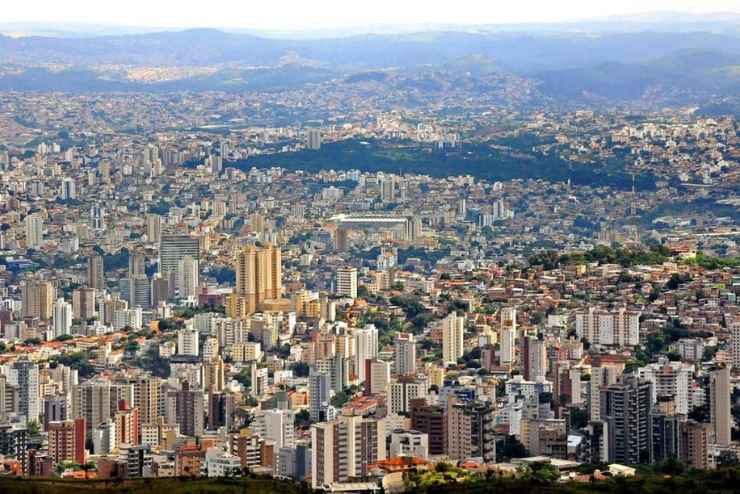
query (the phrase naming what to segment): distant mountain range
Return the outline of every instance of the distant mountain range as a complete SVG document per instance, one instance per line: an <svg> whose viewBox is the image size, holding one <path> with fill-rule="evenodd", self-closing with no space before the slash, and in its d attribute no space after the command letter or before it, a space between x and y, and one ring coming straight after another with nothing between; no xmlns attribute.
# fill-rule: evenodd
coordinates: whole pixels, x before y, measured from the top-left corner
<svg viewBox="0 0 740 494"><path fill-rule="evenodd" d="M694 17L665 14L635 18L587 21L557 25L483 26L454 30L388 34L371 34L321 39L283 39L206 29L79 37L73 36L38 36L22 37L0 36L0 90L126 91L131 90L277 89L333 80L368 76L364 74L391 69L407 74L411 84L421 69L435 67L442 69L431 78L443 83L462 70L468 77L485 77L494 72L532 81L543 96L568 101L627 101L662 97L665 101L692 102L718 96L732 96L740 93L740 16L729 15ZM189 74L154 83L129 78L121 67L213 67L209 74Z"/></svg>
<svg viewBox="0 0 740 494"><path fill-rule="evenodd" d="M639 63L688 51L719 51L740 55L740 35L699 32L685 33L671 32L607 33L553 33L549 34L446 31L385 35L367 35L317 40L284 40L232 33L211 29L193 29L184 31L79 38L27 37L17 38L0 36L0 60L5 64L33 65L56 64L87 66L119 64L133 66L196 66L230 64L275 66L287 57L298 58L327 68L356 69L434 65L471 55L481 55L495 59L503 68L525 74L538 71L578 67L606 62L617 63Z"/></svg>

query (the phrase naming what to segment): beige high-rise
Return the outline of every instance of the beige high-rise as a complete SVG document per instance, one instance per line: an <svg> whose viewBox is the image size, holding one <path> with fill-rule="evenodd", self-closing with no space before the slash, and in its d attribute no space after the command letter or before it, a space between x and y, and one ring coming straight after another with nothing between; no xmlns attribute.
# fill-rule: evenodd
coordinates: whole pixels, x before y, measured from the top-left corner
<svg viewBox="0 0 740 494"><path fill-rule="evenodd" d="M23 317L34 317L43 320L50 320L52 316L55 297L55 290L53 284L49 281L29 280L23 285L22 292Z"/></svg>
<svg viewBox="0 0 740 494"><path fill-rule="evenodd" d="M95 317L96 311L95 305L96 291L92 288L78 288L73 291L73 304L72 302L73 310L73 318L85 321L94 317Z"/></svg>
<svg viewBox="0 0 740 494"><path fill-rule="evenodd" d="M719 445L728 446L731 441L731 394L730 367L725 365L713 371L710 376L710 409L711 421L714 431L714 442Z"/></svg>
<svg viewBox="0 0 740 494"><path fill-rule="evenodd" d="M282 261L280 249L268 243L264 248L251 245L246 247L237 256L234 266L236 274L236 286L234 292L229 298L227 305L228 316L235 318L242 318L259 311L262 304L268 300L276 300L282 298Z"/></svg>

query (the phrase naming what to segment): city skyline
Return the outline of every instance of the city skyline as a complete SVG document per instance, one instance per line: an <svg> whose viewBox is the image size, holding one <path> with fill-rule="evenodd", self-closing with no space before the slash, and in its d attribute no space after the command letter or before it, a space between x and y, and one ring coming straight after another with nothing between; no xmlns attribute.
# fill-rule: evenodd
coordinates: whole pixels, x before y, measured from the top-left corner
<svg viewBox="0 0 740 494"><path fill-rule="evenodd" d="M740 14L659 13L554 24L531 23L668 5L664 2L593 5L580 2L492 5L377 2L366 6L313 1L289 10L285 4L245 5L130 3L108 8L80 0L45 10L33 0L12 10L93 22L115 16L121 27L3 24L13 36L0 36L0 492L174 492L388 493L666 491L730 492L740 468ZM139 26L162 19L175 25L254 22L272 31L180 29L157 32ZM523 18L530 24L472 25ZM409 19L426 27L388 27ZM696 9L727 8L720 0ZM375 27L374 35L345 36Z"/></svg>

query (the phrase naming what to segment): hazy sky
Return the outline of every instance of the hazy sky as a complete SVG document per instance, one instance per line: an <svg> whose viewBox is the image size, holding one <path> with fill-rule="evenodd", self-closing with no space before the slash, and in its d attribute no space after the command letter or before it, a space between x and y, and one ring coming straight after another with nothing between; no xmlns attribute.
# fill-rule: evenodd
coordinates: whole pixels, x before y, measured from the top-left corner
<svg viewBox="0 0 740 494"><path fill-rule="evenodd" d="M219 27L271 29L312 29L377 25L440 24L472 24L530 22L548 22L657 11L677 11L697 13L728 12L740 12L740 1L736 0L450 0L160 0L5 0L0 11L0 22L14 22L18 21L105 24L151 27Z"/></svg>

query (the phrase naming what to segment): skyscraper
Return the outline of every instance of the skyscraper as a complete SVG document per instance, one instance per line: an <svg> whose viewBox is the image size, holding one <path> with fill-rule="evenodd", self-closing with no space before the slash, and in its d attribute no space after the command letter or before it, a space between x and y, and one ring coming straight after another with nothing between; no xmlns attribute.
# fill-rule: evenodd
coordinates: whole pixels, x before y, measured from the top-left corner
<svg viewBox="0 0 740 494"><path fill-rule="evenodd" d="M357 329L354 331L355 365L356 374L361 382L365 382L366 378L366 361L373 359L377 356L378 350L378 329L373 325L368 325L362 329Z"/></svg>
<svg viewBox="0 0 740 494"><path fill-rule="evenodd" d="M500 315L501 320L500 335L500 361L502 365L512 365L515 361L515 345L517 325L516 320L516 308L502 308Z"/></svg>
<svg viewBox="0 0 740 494"><path fill-rule="evenodd" d="M312 421L316 421L325 420L324 412L328 406L329 398L330 380L328 374L312 370L309 376L309 413Z"/></svg>
<svg viewBox="0 0 740 494"><path fill-rule="evenodd" d="M92 430L112 418L115 414L119 388L111 386L110 382L101 380L92 380L72 387L72 411L69 418L85 418L86 432L88 436L92 436Z"/></svg>
<svg viewBox="0 0 740 494"><path fill-rule="evenodd" d="M234 397L226 393L208 393L208 430L217 430L221 427L225 427L227 431L231 430L233 420L232 416L234 408Z"/></svg>
<svg viewBox="0 0 740 494"><path fill-rule="evenodd" d="M179 425L182 434L193 437L198 437L203 434L204 426L204 406L203 393L199 390L190 388L189 382L185 381L182 384L182 389L168 393L168 422L173 422Z"/></svg>
<svg viewBox="0 0 740 494"><path fill-rule="evenodd" d="M473 402L457 403L448 405L447 415L448 439L448 454L451 459L462 460L473 457L480 457L486 462L494 462L496 458L494 432L494 410L490 403Z"/></svg>
<svg viewBox="0 0 740 494"><path fill-rule="evenodd" d="M105 290L105 275L103 258L97 254L93 254L88 258L87 271L87 279L88 287L98 290Z"/></svg>
<svg viewBox="0 0 740 494"><path fill-rule="evenodd" d="M698 469L708 469L710 465L710 456L711 440L713 433L713 428L711 424L697 422L693 420L689 420L680 424L680 439L679 446L680 454L679 459L688 466Z"/></svg>
<svg viewBox="0 0 740 494"><path fill-rule="evenodd" d="M90 213L90 225L93 229L97 230L101 230L105 229L105 209L98 204L91 206Z"/></svg>
<svg viewBox="0 0 740 494"><path fill-rule="evenodd" d="M740 317L737 317L728 324L729 329L731 337L731 351L732 365L734 369L740 371Z"/></svg>
<svg viewBox="0 0 740 494"><path fill-rule="evenodd" d="M322 142L322 138L320 129L309 129L307 139L307 145L310 150L320 150Z"/></svg>
<svg viewBox="0 0 740 494"><path fill-rule="evenodd" d="M600 402L601 410L601 418L606 425L608 461L624 464L632 464L645 463L649 461L651 437L650 422L650 416L652 409L652 398L651 383L641 380L634 376L624 377L622 383L615 383L602 389Z"/></svg>
<svg viewBox="0 0 740 494"><path fill-rule="evenodd" d="M160 379L156 377L143 375L129 381L133 389L133 400L132 405L139 409L141 423L146 425L156 423L158 415L159 402L160 392L159 394Z"/></svg>
<svg viewBox="0 0 740 494"><path fill-rule="evenodd" d="M185 328L177 331L178 338L177 349L178 355L186 355L199 356L199 340L198 331L193 328Z"/></svg>
<svg viewBox="0 0 740 494"><path fill-rule="evenodd" d="M360 481L369 478L371 465L386 458L385 428L383 421L359 416L341 416L337 420L313 425L311 429L312 455L312 489L329 488L334 484Z"/></svg>
<svg viewBox="0 0 740 494"><path fill-rule="evenodd" d="M428 434L429 441L429 455L443 455L447 453L448 449L448 429L447 422L448 416L444 407L440 405L429 405L426 399L421 399L410 400L411 429Z"/></svg>
<svg viewBox="0 0 740 494"><path fill-rule="evenodd" d="M730 369L728 365L723 365L712 371L710 377L710 407L711 423L713 428L715 445L728 446L731 440L731 394Z"/></svg>
<svg viewBox="0 0 740 494"><path fill-rule="evenodd" d="M70 334L73 317L73 312L72 305L65 301L65 300L61 298L56 301L53 310L53 321L54 337L56 338L60 336Z"/></svg>
<svg viewBox="0 0 740 494"><path fill-rule="evenodd" d="M442 321L443 343L443 361L445 366L450 365L455 365L464 352L464 333L465 317L457 316L457 312L452 312Z"/></svg>
<svg viewBox="0 0 740 494"><path fill-rule="evenodd" d="M43 243L43 217L38 213L27 215L25 220L26 238L26 245L28 249L37 249Z"/></svg>
<svg viewBox="0 0 740 494"><path fill-rule="evenodd" d="M142 274L136 274L129 278L129 305L131 308L140 307L144 309L151 307L151 284L149 279L146 274L140 273Z"/></svg>
<svg viewBox="0 0 740 494"><path fill-rule="evenodd" d="M357 298L357 288L358 284L357 279L357 269L353 267L344 267L337 270L336 277L336 294L341 297Z"/></svg>
<svg viewBox="0 0 740 494"><path fill-rule="evenodd" d="M22 299L23 317L29 317L38 318L42 320L51 320L53 313L53 308L55 297L55 289L53 285L50 281L34 280L27 280L22 287Z"/></svg>
<svg viewBox="0 0 740 494"><path fill-rule="evenodd" d="M236 274L236 285L234 291L229 297L227 303L227 314L233 318L243 318L258 311L264 302L270 300L279 300L282 296L282 257L280 249L269 243L263 248L252 245L245 247L243 251L238 254L234 266Z"/></svg>
<svg viewBox="0 0 740 494"><path fill-rule="evenodd" d="M55 464L67 462L73 462L81 465L85 463L85 450L86 430L84 418L79 418L74 420L67 420L55 422L50 422L48 426L48 448L49 454Z"/></svg>
<svg viewBox="0 0 740 494"><path fill-rule="evenodd" d="M397 375L412 375L416 373L416 342L413 333L398 333L395 342L395 371Z"/></svg>
<svg viewBox="0 0 740 494"><path fill-rule="evenodd" d="M39 370L38 365L30 361L25 356L19 358L13 365L13 370L15 374L19 395L18 412L25 417L27 422L38 421L41 410L41 406L39 392Z"/></svg>
<svg viewBox="0 0 740 494"><path fill-rule="evenodd" d="M176 272L180 262L185 256L191 256L194 260L199 260L200 244L198 238L189 235L177 234L161 234L159 258L159 270L163 278L169 279Z"/></svg>
<svg viewBox="0 0 740 494"><path fill-rule="evenodd" d="M147 239L149 243L154 244L159 244L161 240L161 222L162 218L160 215L151 213L146 216Z"/></svg>
<svg viewBox="0 0 740 494"><path fill-rule="evenodd" d="M73 291L72 298L73 318L85 321L95 317L96 313L95 303L96 301L96 290L92 288L78 288Z"/></svg>
<svg viewBox="0 0 740 494"><path fill-rule="evenodd" d="M181 299L182 298L194 297L196 296L199 283L199 261L188 254L179 261L176 276L176 288Z"/></svg>

